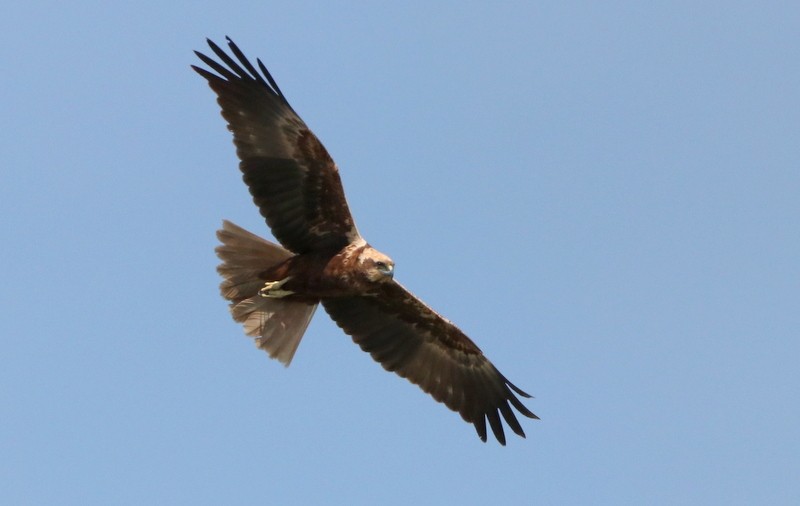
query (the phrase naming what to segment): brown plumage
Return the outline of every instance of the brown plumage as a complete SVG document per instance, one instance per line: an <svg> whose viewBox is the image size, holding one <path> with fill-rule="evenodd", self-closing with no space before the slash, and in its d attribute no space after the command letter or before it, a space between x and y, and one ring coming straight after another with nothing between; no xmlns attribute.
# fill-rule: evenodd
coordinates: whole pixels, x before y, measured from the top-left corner
<svg viewBox="0 0 800 506"><path fill-rule="evenodd" d="M350 214L336 165L322 144L296 114L261 61L257 59L258 71L229 38L227 43L236 60L211 41L207 42L222 64L196 51L197 56L216 73L192 66L206 80L215 93L234 140L243 177L262 215L282 247L268 242L225 220L218 234L222 296L230 301L232 315L268 354L288 366L319 302L334 321L383 367L407 379L474 425L482 441L487 441L486 421L501 444L506 444L501 417L517 435L525 436L512 408L529 418L538 418L515 396L531 397L508 381L465 334L449 321L435 312L394 280L392 259L374 249L361 237Z"/></svg>

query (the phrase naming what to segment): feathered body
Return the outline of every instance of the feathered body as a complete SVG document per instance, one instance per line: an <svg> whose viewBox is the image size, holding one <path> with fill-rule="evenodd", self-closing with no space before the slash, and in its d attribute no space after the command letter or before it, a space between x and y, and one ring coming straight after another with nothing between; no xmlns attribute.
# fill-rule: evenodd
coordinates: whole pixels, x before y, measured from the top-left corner
<svg viewBox="0 0 800 506"><path fill-rule="evenodd" d="M227 42L235 60L210 40L209 45L222 64L200 53L195 54L216 73L193 66L214 91L233 137L243 176L256 204L281 246L265 240L225 220L218 234L222 296L230 301L232 315L269 355L288 366L319 303L331 317L366 352L386 369L408 379L474 425L481 439L485 442L487 421L500 444L506 444L501 417L517 435L525 436L512 408L528 418L537 418L515 396L531 397L507 380L460 329L426 305L393 279L394 264L388 256L374 249L361 237L350 214L336 165L320 141L294 111L263 64L257 59L258 71L231 40Z"/></svg>

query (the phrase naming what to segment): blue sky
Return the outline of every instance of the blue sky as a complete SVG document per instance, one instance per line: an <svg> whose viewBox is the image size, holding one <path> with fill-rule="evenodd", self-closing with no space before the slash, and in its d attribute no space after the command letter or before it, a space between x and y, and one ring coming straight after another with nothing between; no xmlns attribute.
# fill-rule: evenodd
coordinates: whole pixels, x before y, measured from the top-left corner
<svg viewBox="0 0 800 506"><path fill-rule="evenodd" d="M800 7L790 2L502 2L477 6L459 2L242 2L141 2L131 5L79 2L14 2L0 18L0 112L2 271L0 383L0 501L4 504L415 504L796 504L800 499L800 367ZM528 439L510 438L507 447L479 441L472 427L405 381L385 372L318 311L290 369L270 360L245 337L218 295L214 233L224 217L268 237L237 170L234 149L209 87L188 68L208 37L223 42L225 34L266 63L293 105L338 161L353 214L366 239L397 262L397 278L470 335L506 376L537 397L526 404L543 419L523 422Z"/></svg>

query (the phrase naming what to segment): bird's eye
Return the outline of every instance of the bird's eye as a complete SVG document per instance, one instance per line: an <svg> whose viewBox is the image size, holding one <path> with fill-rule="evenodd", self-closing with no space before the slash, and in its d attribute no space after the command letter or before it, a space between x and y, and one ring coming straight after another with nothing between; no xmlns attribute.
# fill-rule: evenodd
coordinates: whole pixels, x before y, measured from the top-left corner
<svg viewBox="0 0 800 506"><path fill-rule="evenodd" d="M384 275L391 276L393 269L391 264L383 261L376 261L375 266L378 271Z"/></svg>

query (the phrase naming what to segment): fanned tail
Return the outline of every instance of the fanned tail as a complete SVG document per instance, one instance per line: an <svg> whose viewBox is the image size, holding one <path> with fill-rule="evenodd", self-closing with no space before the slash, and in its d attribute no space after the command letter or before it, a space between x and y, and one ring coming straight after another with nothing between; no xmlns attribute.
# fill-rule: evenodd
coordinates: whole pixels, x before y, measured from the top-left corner
<svg viewBox="0 0 800 506"><path fill-rule="evenodd" d="M277 245L263 239L226 220L216 234L222 244L216 248L216 254L222 261L217 270L223 278L220 288L222 296L230 302L230 310L235 321L243 323L246 334L255 338L257 346L286 366L290 364L317 306L301 302L261 297L258 293L264 283L259 274L291 257L292 253Z"/></svg>

